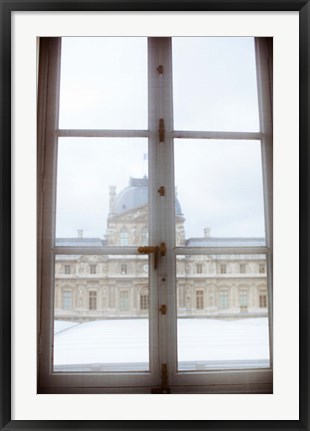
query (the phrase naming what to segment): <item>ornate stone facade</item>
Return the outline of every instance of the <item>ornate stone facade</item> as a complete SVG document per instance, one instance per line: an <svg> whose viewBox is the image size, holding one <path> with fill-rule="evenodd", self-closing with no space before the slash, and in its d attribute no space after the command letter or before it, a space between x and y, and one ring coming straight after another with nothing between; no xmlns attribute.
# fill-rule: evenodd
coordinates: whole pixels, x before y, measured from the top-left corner
<svg viewBox="0 0 310 431"><path fill-rule="evenodd" d="M57 256L55 264L55 319L83 321L93 319L144 317L148 314L149 304L152 299L148 287L148 257L143 255L75 255ZM265 255L186 255L177 257L177 296L178 316L204 317L260 316L267 315L267 288ZM148 244L147 178L142 179L131 179L129 186L117 195L114 187L110 187L110 211L107 222L107 230L105 239L93 238L82 238L82 231L78 237L57 239L57 245L70 245L106 248L110 246L138 246ZM263 239L255 238L213 238L210 234L210 228L205 228L203 237L185 240L184 220L178 200L176 206L176 232L177 246L225 246L261 244Z"/></svg>

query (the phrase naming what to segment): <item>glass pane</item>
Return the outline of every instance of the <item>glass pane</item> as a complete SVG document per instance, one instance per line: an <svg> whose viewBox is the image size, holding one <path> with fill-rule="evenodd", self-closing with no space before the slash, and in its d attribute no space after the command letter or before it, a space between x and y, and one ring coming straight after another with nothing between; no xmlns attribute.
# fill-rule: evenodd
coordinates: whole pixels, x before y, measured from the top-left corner
<svg viewBox="0 0 310 431"><path fill-rule="evenodd" d="M176 139L175 144L175 182L178 192L178 198L182 206L185 219L184 225L177 222L177 235L182 226L185 231L185 244L189 246L229 246L238 239L240 245L265 245L263 188L262 179L261 148L259 141L238 141L188 140Z"/></svg>
<svg viewBox="0 0 310 431"><path fill-rule="evenodd" d="M97 129L147 129L147 38L137 37L63 37L62 42L60 103L60 128Z"/></svg>
<svg viewBox="0 0 310 431"><path fill-rule="evenodd" d="M143 255L128 255L124 256L108 255L57 255L55 263L54 331L54 371L130 371L137 370L144 371L149 370L149 308L148 257Z"/></svg>
<svg viewBox="0 0 310 431"><path fill-rule="evenodd" d="M99 246L129 246L145 244L148 240L148 188L147 139L83 138L61 138L59 142L58 151L56 236L58 245L90 246L95 243Z"/></svg>
<svg viewBox="0 0 310 431"><path fill-rule="evenodd" d="M259 131L257 90L255 61L254 38L240 37L175 37L173 41L173 78L174 100L174 125L176 130L241 131Z"/></svg>
<svg viewBox="0 0 310 431"><path fill-rule="evenodd" d="M269 367L268 303L266 269L266 255L190 255L184 256L178 255L177 260L178 341L178 369L183 370L196 370L234 368L254 368Z"/></svg>

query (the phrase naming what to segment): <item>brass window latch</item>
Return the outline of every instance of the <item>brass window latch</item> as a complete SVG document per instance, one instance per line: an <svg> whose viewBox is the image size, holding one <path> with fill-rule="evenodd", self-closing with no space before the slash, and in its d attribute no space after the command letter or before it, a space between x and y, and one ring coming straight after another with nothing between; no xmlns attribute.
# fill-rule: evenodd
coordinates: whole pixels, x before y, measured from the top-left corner
<svg viewBox="0 0 310 431"><path fill-rule="evenodd" d="M138 252L142 254L154 254L154 268L156 271L157 267L158 255L163 256L167 255L166 254L166 246L164 242L161 242L159 246L142 246L138 247Z"/></svg>
<svg viewBox="0 0 310 431"><path fill-rule="evenodd" d="M157 70L158 74L163 74L164 73L164 69L163 65L159 65L156 70Z"/></svg>

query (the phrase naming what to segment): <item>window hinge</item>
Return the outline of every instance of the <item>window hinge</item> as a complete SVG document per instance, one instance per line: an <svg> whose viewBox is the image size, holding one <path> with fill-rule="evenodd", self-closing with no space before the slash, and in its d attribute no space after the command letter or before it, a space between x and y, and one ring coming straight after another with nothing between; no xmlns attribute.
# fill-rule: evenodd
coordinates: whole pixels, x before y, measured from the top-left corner
<svg viewBox="0 0 310 431"><path fill-rule="evenodd" d="M164 142L165 138L165 130L164 119L159 119L159 142L162 143Z"/></svg>
<svg viewBox="0 0 310 431"><path fill-rule="evenodd" d="M160 188L158 190L159 195L161 196L165 196L165 187L164 186L160 186Z"/></svg>
<svg viewBox="0 0 310 431"><path fill-rule="evenodd" d="M159 74L163 74L164 70L164 69L163 65L159 65L157 68L158 75Z"/></svg>
<svg viewBox="0 0 310 431"><path fill-rule="evenodd" d="M159 307L159 311L163 314L161 315L166 315L167 311L167 308L165 304L162 304L160 308Z"/></svg>

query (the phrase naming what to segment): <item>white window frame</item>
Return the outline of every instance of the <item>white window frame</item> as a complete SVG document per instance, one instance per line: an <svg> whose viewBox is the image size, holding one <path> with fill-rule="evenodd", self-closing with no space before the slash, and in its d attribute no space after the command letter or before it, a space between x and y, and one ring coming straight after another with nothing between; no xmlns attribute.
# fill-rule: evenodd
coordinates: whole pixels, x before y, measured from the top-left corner
<svg viewBox="0 0 310 431"><path fill-rule="evenodd" d="M272 62L271 45L266 38L255 38L258 84L260 127L259 133L195 131L176 131L173 127L172 72L171 38L148 38L149 130L59 130L58 123L61 39L57 38L43 38L40 42L40 59L38 111L38 248L41 252L38 264L38 354L39 372L38 393L148 393L157 388L158 392L189 393L207 393L214 392L231 393L272 392ZM56 193L55 180L58 138L66 136L95 137L146 137L149 141L149 244L155 245L165 242L167 249L166 256L159 259L157 271L150 269L149 284L150 303L149 310L150 371L146 372L106 373L53 373L53 295L55 258L56 254L121 255L137 255L136 247L110 247L108 252L99 248L61 247L55 245L55 211ZM270 355L271 366L267 369L195 371L184 372L177 369L177 313L176 258L181 255L224 255L266 254L267 264ZM266 229L266 246L213 248L207 247L192 248L175 246L174 138L193 139L253 139L261 141ZM158 138L158 124L163 117L165 128L165 140L161 143ZM160 304L166 304L167 313L163 315L157 311ZM164 184L165 196L159 196L157 191ZM158 72L159 64L163 66L164 74ZM166 374L164 383L162 378L163 370Z"/></svg>

